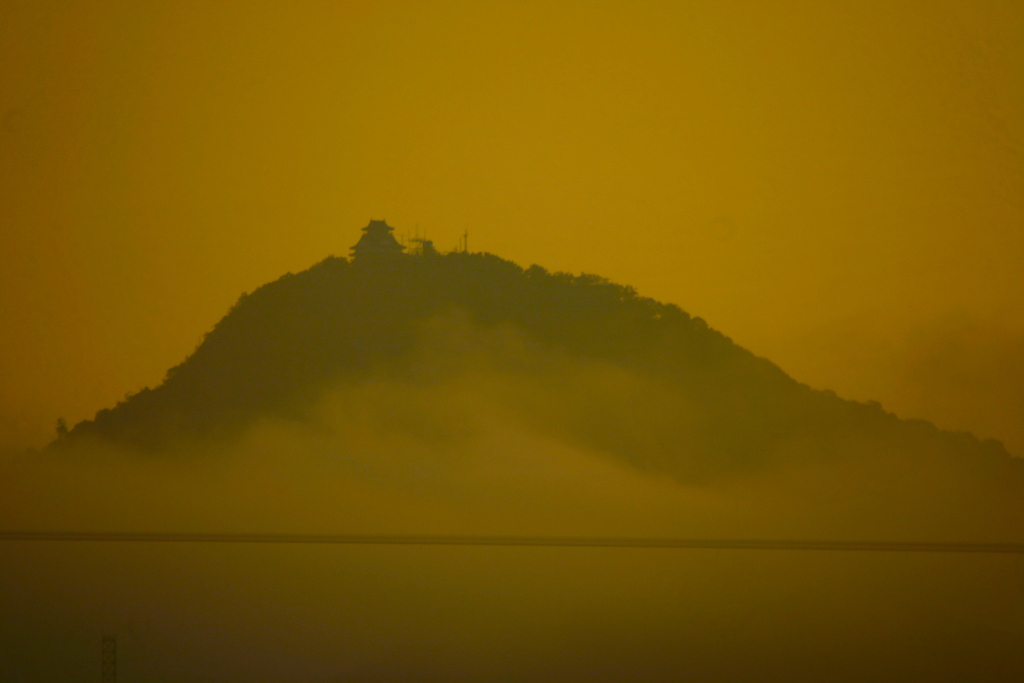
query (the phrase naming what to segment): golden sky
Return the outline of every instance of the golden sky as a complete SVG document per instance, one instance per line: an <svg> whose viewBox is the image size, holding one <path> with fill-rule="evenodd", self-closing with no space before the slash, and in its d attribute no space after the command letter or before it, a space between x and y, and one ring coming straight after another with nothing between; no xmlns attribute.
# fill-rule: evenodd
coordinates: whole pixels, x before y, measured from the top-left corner
<svg viewBox="0 0 1024 683"><path fill-rule="evenodd" d="M594 272L686 309L802 381L856 399L876 399L895 413L1004 440L1016 455L1024 455L1024 6L1018 2L566 2L302 3L56 2L8 0L0 4L0 445L41 445L59 415L74 423L161 378L186 356L243 291L347 250L369 218L384 218L400 232L421 231L447 250L468 230L470 248L554 270Z"/></svg>

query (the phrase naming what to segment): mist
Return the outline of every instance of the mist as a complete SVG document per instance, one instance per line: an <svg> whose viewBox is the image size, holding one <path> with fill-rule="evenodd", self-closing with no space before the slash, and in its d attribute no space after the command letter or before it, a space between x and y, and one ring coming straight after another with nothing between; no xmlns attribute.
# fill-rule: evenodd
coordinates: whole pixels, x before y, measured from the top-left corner
<svg viewBox="0 0 1024 683"><path fill-rule="evenodd" d="M123 680L155 681L532 680L965 680L1009 680L1024 671L1024 565L1018 556L791 551L482 547L301 546L166 543L3 542L0 650L9 680L93 680L97 675L100 635L116 633ZM862 435L822 450L813 440L789 440L757 458L708 460L706 452L689 451L688 395L655 374L545 349L511 326L478 326L456 310L425 321L399 372L332 383L313 403L297 405L285 416L264 416L229 436L196 440L154 454L96 440L5 458L0 513L4 529L44 530L464 535L1016 541L1024 539L1020 476L949 455L927 438L887 442Z"/></svg>
<svg viewBox="0 0 1024 683"><path fill-rule="evenodd" d="M944 0L927 3L531 2L105 2L0 1L0 530L235 532L1020 542L1024 530L1024 449L1024 203L1024 3ZM1023 680L1022 567L1015 555L649 549L338 546L13 541L0 539L0 680L97 680L101 635L116 634L122 681L533 680ZM368 216L454 252L372 271L323 255L345 253ZM570 274L595 271L631 287Z"/></svg>

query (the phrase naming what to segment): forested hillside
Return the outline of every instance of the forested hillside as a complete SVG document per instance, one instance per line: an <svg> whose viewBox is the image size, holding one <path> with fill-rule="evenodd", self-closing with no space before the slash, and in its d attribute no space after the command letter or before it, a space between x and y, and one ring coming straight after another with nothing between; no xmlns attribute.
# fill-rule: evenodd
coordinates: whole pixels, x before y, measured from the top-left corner
<svg viewBox="0 0 1024 683"><path fill-rule="evenodd" d="M875 404L861 404L799 384L766 359L758 358L674 305L659 303L597 276L550 273L537 265L524 269L492 254L428 253L353 261L332 257L301 273L287 275L242 297L183 363L171 369L161 386L144 390L74 428L60 443L102 439L147 450L234 434L255 419L268 416L302 419L328 388L380 379L421 385L470 371L470 358L510 377L549 378L537 385L536 399L517 399L533 425L645 466L685 477L761 463L782 447L813 458L852 450L926 451L971 458L976 466L1002 468L1014 464L999 443L943 432L922 421L901 421ZM635 379L612 382L601 380L592 368L617 369Z"/></svg>

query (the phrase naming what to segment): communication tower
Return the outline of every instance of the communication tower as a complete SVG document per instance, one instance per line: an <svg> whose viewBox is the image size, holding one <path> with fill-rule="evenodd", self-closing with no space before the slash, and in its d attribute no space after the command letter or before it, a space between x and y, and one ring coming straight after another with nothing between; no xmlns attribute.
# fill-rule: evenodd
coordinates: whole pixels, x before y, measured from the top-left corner
<svg viewBox="0 0 1024 683"><path fill-rule="evenodd" d="M116 683L116 637L112 635L103 635L101 643L101 679L102 683Z"/></svg>

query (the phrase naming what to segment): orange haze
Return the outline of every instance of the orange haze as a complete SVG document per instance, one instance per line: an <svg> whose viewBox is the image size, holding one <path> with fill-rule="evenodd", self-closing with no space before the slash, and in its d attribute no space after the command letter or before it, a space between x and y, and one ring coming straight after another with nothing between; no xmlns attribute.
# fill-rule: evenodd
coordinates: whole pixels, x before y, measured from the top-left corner
<svg viewBox="0 0 1024 683"><path fill-rule="evenodd" d="M513 3L23 2L0 3L0 447L42 445L59 415L74 423L150 384L182 360L243 291L347 250L369 218L385 218L401 232L423 232L446 250L468 230L470 248L557 270L595 272L688 310L803 381L856 399L878 399L891 411L1005 441L1012 453L1024 455L1024 142L1024 4L1016 2L517 2Z"/></svg>

